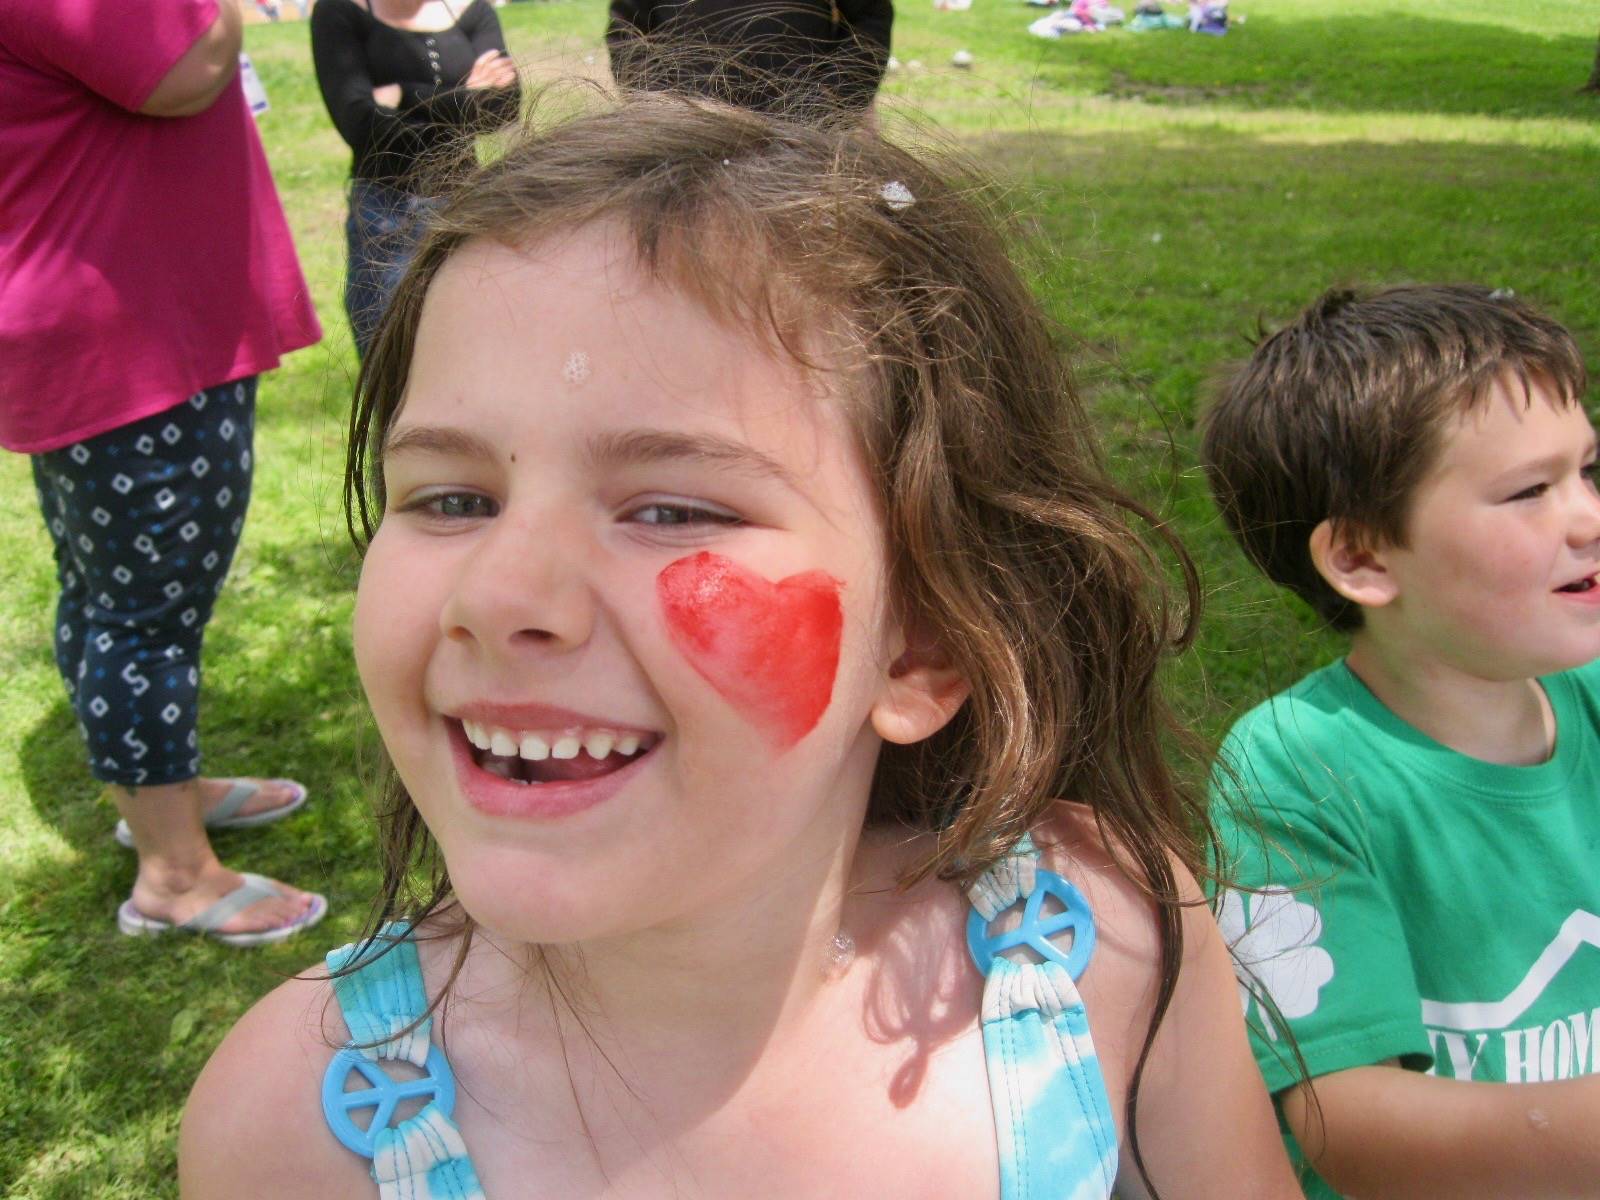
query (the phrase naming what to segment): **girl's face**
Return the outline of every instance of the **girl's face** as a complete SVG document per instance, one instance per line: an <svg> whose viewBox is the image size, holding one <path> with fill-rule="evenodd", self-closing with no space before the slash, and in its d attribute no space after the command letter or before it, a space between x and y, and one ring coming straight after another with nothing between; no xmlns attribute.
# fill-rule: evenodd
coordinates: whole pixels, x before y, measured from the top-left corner
<svg viewBox="0 0 1600 1200"><path fill-rule="evenodd" d="M601 225L525 250L475 243L457 252L434 280L420 324L407 394L382 448L388 507L364 562L354 623L362 681L394 765L444 853L456 894L479 923L509 939L556 943L636 932L808 876L838 860L858 835L879 744L869 719L892 687L890 665L904 646L888 612L882 526L835 377L809 373L640 273L617 232Z"/></svg>

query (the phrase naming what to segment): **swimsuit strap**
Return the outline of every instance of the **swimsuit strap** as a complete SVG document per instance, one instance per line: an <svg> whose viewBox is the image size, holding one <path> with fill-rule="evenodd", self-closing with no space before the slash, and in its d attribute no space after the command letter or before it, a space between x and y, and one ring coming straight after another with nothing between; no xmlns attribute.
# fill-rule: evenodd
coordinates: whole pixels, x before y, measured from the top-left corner
<svg viewBox="0 0 1600 1200"><path fill-rule="evenodd" d="M1083 894L1062 877L1039 866L1039 852L1026 835L1011 854L969 888L968 944L978 968L986 977L982 1008L982 1029L1000 1160L1001 1200L1102 1200L1110 1195L1119 1162L1115 1124L1077 982L1095 946L1093 919ZM989 922L1020 902L1025 907L1020 928L990 937ZM1045 961L1015 962L1005 953L1025 946ZM1073 942L1065 953L1050 940L1070 930ZM1045 899L1053 899L1061 911L1045 913Z"/></svg>
<svg viewBox="0 0 1600 1200"><path fill-rule="evenodd" d="M345 945L325 958L332 977L334 993L352 1038L336 1055L325 1072L322 1099L324 1115L334 1135L350 1150L372 1160L371 1172L382 1200L486 1200L454 1120L455 1082L442 1049L431 1043L431 1017L425 1018L427 999L416 949L407 922L387 924L371 942ZM397 1106L428 1098L418 1112L395 1124L393 1119ZM370 1109L372 1120L363 1127L352 1119L352 1113ZM393 1077L380 1063L410 1064ZM351 1086L351 1075L361 1076L356 1086Z"/></svg>

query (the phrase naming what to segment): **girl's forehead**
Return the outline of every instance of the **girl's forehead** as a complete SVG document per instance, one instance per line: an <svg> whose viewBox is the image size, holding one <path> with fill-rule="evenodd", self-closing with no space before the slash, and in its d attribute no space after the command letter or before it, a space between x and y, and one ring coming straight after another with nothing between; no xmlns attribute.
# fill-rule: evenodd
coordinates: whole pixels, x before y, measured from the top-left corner
<svg viewBox="0 0 1600 1200"><path fill-rule="evenodd" d="M664 404L679 404L766 422L805 415L844 416L849 408L842 400L860 390L859 346L817 321L817 328L792 337L752 319L710 311L699 295L643 268L630 239L612 225L587 226L525 246L474 239L447 259L428 291L418 331L409 391L419 394L451 379L481 390L511 388L552 398L575 391L597 406L622 387L645 392Z"/></svg>
<svg viewBox="0 0 1600 1200"><path fill-rule="evenodd" d="M468 242L443 265L425 301L405 401L396 423L504 419L508 437L519 424L580 429L713 428L781 452L800 470L836 449L840 436L852 439L854 372L828 366L821 336L801 350L811 363L736 321L712 315L695 297L642 269L629 243L604 226L521 247L486 241Z"/></svg>
<svg viewBox="0 0 1600 1200"><path fill-rule="evenodd" d="M585 352L594 360L597 350L622 358L645 356L665 362L697 359L714 367L734 366L760 355L765 348L755 326L717 318L693 293L643 268L630 242L610 226L589 226L523 246L474 239L452 254L429 290L422 326L445 324L482 337L499 337L515 331L518 344L543 352L551 341L586 335L596 344Z"/></svg>

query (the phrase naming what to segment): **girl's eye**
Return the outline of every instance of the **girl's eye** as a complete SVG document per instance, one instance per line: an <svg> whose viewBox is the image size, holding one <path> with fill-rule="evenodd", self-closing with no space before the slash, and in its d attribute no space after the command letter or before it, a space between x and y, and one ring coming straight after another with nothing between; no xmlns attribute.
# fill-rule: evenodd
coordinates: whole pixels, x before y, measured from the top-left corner
<svg viewBox="0 0 1600 1200"><path fill-rule="evenodd" d="M691 505L659 502L647 504L633 510L629 515L629 519L640 524L659 526L688 527L707 525L729 526L743 524L742 519L730 513Z"/></svg>
<svg viewBox="0 0 1600 1200"><path fill-rule="evenodd" d="M495 501L481 494L468 492L450 492L421 496L405 504L401 511L420 512L425 515L450 520L464 520L488 518L498 514L498 506Z"/></svg>
<svg viewBox="0 0 1600 1200"><path fill-rule="evenodd" d="M472 518L491 517L497 514L498 506L486 496L470 493L452 493L437 498L435 503L436 511L442 516L457 518Z"/></svg>
<svg viewBox="0 0 1600 1200"><path fill-rule="evenodd" d="M1534 499L1543 495L1548 489L1548 483L1538 483L1522 490L1508 498L1509 501L1514 501Z"/></svg>

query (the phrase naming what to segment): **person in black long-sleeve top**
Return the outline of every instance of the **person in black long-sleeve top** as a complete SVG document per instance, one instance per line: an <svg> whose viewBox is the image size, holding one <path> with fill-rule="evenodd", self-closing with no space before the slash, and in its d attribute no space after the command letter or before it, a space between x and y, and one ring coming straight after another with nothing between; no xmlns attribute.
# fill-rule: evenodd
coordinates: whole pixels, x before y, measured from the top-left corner
<svg viewBox="0 0 1600 1200"><path fill-rule="evenodd" d="M359 354L366 355L381 316L417 244L435 178L472 157L472 137L515 120L520 98L517 76L490 0L472 0L458 11L446 0L319 0L310 20L313 58L320 89L334 124L353 152L347 237L349 258L344 300Z"/></svg>
<svg viewBox="0 0 1600 1200"><path fill-rule="evenodd" d="M893 0L611 0L607 39L613 76L626 89L687 91L750 108L805 118L860 114L870 106L888 64Z"/></svg>

